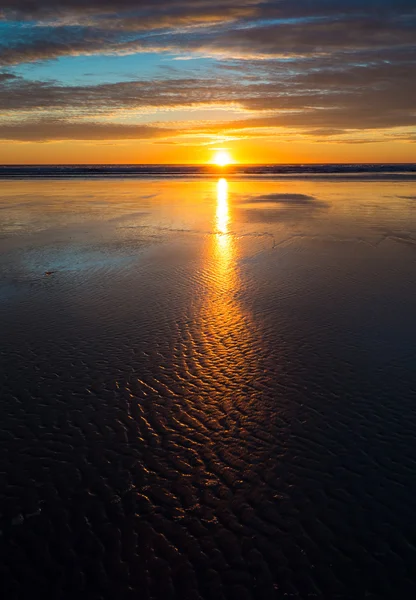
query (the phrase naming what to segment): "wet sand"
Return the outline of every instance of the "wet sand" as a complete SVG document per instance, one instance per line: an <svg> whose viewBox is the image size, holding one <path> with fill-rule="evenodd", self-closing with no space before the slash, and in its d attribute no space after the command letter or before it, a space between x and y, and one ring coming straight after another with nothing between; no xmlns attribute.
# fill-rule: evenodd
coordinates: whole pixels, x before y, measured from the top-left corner
<svg viewBox="0 0 416 600"><path fill-rule="evenodd" d="M416 593L414 570L416 562L416 440L416 189L413 181L376 181L364 180L192 180L2 181L0 192L0 322L1 326L0 481L1 576L6 598L231 600L314 597L327 599L410 598Z"/></svg>

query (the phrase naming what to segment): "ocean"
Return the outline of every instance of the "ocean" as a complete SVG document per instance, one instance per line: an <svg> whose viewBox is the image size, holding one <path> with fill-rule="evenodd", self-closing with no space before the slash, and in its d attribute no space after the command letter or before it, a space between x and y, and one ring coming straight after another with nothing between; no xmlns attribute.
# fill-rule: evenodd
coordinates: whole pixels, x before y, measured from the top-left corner
<svg viewBox="0 0 416 600"><path fill-rule="evenodd" d="M193 167L127 165L123 166L0 166L0 528L1 576L7 600L27 597L168 600L318 598L328 599L411 598L415 595L416 534L413 524L416 505L416 165L342 165Z"/></svg>
<svg viewBox="0 0 416 600"><path fill-rule="evenodd" d="M414 177L416 173L416 163L372 164L355 164L298 164L264 165L260 164L248 165L232 164L222 168L215 165L175 165L161 164L93 165L0 165L0 179L51 178L117 178L206 177L215 177L222 176L242 178L249 177L264 177L295 176L337 176L362 177L366 175L376 177Z"/></svg>

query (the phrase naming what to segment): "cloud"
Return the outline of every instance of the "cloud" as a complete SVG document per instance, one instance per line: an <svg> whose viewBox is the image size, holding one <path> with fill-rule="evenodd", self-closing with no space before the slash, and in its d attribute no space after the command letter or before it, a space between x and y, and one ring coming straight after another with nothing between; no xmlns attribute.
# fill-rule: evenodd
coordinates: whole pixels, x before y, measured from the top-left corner
<svg viewBox="0 0 416 600"><path fill-rule="evenodd" d="M9 45L0 46L0 66L7 67L20 64L54 59L64 56L72 56L82 54L90 54L99 53L104 51L108 53L119 48L119 43L116 44L110 39L93 32L83 32L72 31L67 28L60 28L58 29L53 29L48 33L44 32L40 37L38 32L30 38L24 41Z"/></svg>
<svg viewBox="0 0 416 600"><path fill-rule="evenodd" d="M18 79L17 78L14 74L8 73L7 72L3 73L0 72L0 85L4 83L9 82L14 79Z"/></svg>
<svg viewBox="0 0 416 600"><path fill-rule="evenodd" d="M0 12L4 34L0 39L0 64L6 70L0 74L0 127L21 139L25 133L9 120L27 122L34 137L41 135L36 123L55 139L60 124L62 135L110 135L150 135L158 139L167 130L186 130L193 135L271 136L289 130L314 138L359 143L384 139L378 135L364 137L361 132L405 128L394 134L394 139L412 141L415 135L405 130L416 127L416 8L414 0L351 0L342 2L337 0L239 0L101 0L2 0ZM12 73L16 65L78 55L150 52L162 52L189 57L210 56L215 58L209 71L185 78L178 69L163 77L97 85L63 85L56 81L28 81ZM133 126L98 122L105 115L118 115L124 111L167 110L202 107L207 105L238 108L244 114L244 118L212 123ZM84 119L89 125L82 133Z"/></svg>
<svg viewBox="0 0 416 600"><path fill-rule="evenodd" d="M235 73L222 71L218 76L184 77L135 81L124 81L110 84L67 86L52 82L30 81L5 73L0 78L0 111L5 119L15 118L42 117L52 111L61 120L79 118L96 119L98 115L112 117L127 111L151 111L203 107L208 105L239 108L245 116L237 120L209 123L194 123L189 121L183 129L208 136L227 134L236 135L271 135L278 130L296 130L312 137L327 137L364 143L372 139L358 136L362 130L380 130L388 128L410 128L416 126L416 113L414 106L416 87L415 66L411 61L398 59L389 63L381 62L367 67L339 63L334 66L327 64L326 60L315 62L315 71L311 72L309 65L305 69L301 62L292 64L290 74L284 73L270 62L258 70L258 80L252 77L250 68L236 77ZM410 139L411 132L395 132L395 139Z"/></svg>
<svg viewBox="0 0 416 600"><path fill-rule="evenodd" d="M24 142L40 142L61 140L108 140L131 139L150 139L172 135L176 132L151 126L126 125L113 123L81 122L62 121L47 119L37 121L5 124L0 124L0 140L10 140Z"/></svg>
<svg viewBox="0 0 416 600"><path fill-rule="evenodd" d="M47 21L50 25L71 24L88 24L99 28L137 30L161 29L168 27L193 27L201 24L220 23L254 16L259 4L259 0L210 0L121 0L117 2L113 0L85 0L74 0L55 2L55 0L43 0L30 2L9 0L4 0L0 14L5 19L13 19L40 20Z"/></svg>
<svg viewBox="0 0 416 600"><path fill-rule="evenodd" d="M379 0L375 2L371 0L349 0L341 2L336 0L299 0L295 3L290 0L223 0L219 2L207 0L62 0L58 3L54 0L2 0L2 10L4 14L25 17L53 16L71 13L106 14L119 14L127 11L134 12L165 11L184 12L192 15L192 11L211 11L212 7L235 8L243 7L250 8L255 15L270 18L302 18L306 17L371 12L378 14L389 14L398 10L402 12L415 12L414 0Z"/></svg>
<svg viewBox="0 0 416 600"><path fill-rule="evenodd" d="M81 53L104 52L134 52L155 49L177 52L190 51L237 58L315 55L322 53L414 46L416 30L416 9L413 2L385 0L377 3L352 1L346 2L319 0L312 2L308 0L271 2L254 0L174 1L158 0L150 1L121 0L87 1L69 0L57 3L51 0L25 1L4 0L2 14L5 21L9 18L38 19L35 27L26 28L24 38L3 47L0 57L4 64L14 64L20 61L32 61Z"/></svg>
<svg viewBox="0 0 416 600"><path fill-rule="evenodd" d="M68 114L68 110L78 114L98 113L124 109L189 107L214 103L218 105L229 103L229 96L232 92L231 88L232 82L228 80L229 92L224 92L223 86L226 82L220 79L213 81L203 79L187 78L119 82L110 84L75 86L65 86L54 83L49 83L37 81L29 81L15 77L0 87L0 110L18 111L59 109Z"/></svg>
<svg viewBox="0 0 416 600"><path fill-rule="evenodd" d="M405 21L402 17L387 19L369 16L354 16L331 20L329 18L313 20L309 22L287 23L281 22L263 25L246 29L238 29L222 33L211 40L208 36L205 45L206 49L215 49L226 55L242 57L246 55L250 57L257 56L261 57L276 56L310 55L314 56L325 53L379 49L401 47L414 44L416 32L416 22L414 18L410 21Z"/></svg>

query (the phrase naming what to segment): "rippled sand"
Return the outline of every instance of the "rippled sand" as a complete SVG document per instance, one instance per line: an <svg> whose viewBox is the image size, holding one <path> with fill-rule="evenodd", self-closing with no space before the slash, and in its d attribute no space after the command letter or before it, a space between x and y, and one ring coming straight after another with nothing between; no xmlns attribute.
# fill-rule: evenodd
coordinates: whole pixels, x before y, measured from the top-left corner
<svg viewBox="0 0 416 600"><path fill-rule="evenodd" d="M414 523L416 504L416 185L411 181L221 180L181 181L2 181L0 191L0 309L1 331L0 476L1 580L6 584L6 598L232 600L315 597L328 599L411 598L415 592L416 534Z"/></svg>

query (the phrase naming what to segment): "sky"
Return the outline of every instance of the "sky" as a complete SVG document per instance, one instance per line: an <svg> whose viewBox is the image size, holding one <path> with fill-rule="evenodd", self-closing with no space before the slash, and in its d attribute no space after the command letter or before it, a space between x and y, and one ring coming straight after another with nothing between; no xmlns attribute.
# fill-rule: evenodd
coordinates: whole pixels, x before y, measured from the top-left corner
<svg viewBox="0 0 416 600"><path fill-rule="evenodd" d="M0 0L0 164L83 163L211 163L219 149L228 152L237 163L416 162L416 0Z"/></svg>

